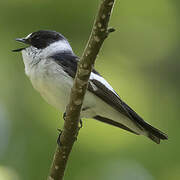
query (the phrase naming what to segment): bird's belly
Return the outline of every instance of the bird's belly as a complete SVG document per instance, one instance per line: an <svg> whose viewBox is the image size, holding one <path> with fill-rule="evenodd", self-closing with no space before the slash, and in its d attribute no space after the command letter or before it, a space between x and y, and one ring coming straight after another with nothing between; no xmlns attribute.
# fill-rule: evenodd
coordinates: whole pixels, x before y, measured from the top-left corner
<svg viewBox="0 0 180 180"><path fill-rule="evenodd" d="M59 87L55 86L50 83L45 83L39 88L38 89L38 90L43 98L51 105L54 106L54 107L62 112L64 112L67 104L68 102L70 90L70 87Z"/></svg>
<svg viewBox="0 0 180 180"><path fill-rule="evenodd" d="M49 104L53 106L62 112L64 112L67 104L69 100L70 91L72 86L73 82L72 78L67 76L64 74L60 74L53 72L42 72L40 73L35 73L35 75L30 77L33 87L36 89L47 102Z"/></svg>

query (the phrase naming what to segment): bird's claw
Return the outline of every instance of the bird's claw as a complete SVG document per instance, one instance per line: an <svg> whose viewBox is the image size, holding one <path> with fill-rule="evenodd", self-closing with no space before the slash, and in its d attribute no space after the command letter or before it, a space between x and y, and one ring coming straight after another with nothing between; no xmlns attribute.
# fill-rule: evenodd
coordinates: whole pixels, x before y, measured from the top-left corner
<svg viewBox="0 0 180 180"><path fill-rule="evenodd" d="M57 131L58 129L59 135L57 141L58 146L60 147L61 145L60 139L62 132L62 130L58 128Z"/></svg>
<svg viewBox="0 0 180 180"><path fill-rule="evenodd" d="M64 122L66 118L66 111L65 113L64 111L63 116Z"/></svg>
<svg viewBox="0 0 180 180"><path fill-rule="evenodd" d="M79 129L81 129L83 127L83 123L81 119L80 120L80 125ZM64 111L63 116L64 122L66 118L66 111L65 113Z"/></svg>
<svg viewBox="0 0 180 180"><path fill-rule="evenodd" d="M79 130L83 127L83 123L81 118L80 120L80 125Z"/></svg>
<svg viewBox="0 0 180 180"><path fill-rule="evenodd" d="M60 129L57 130L60 132L57 140L57 145L58 143L59 147L61 146L60 137L62 133L62 130ZM78 136L79 130L83 127L83 123L81 119L80 118L79 124L80 122L80 127L79 125L77 134ZM64 111L63 116L64 122L66 119L66 111L65 113ZM75 138L75 141L77 141L77 135Z"/></svg>

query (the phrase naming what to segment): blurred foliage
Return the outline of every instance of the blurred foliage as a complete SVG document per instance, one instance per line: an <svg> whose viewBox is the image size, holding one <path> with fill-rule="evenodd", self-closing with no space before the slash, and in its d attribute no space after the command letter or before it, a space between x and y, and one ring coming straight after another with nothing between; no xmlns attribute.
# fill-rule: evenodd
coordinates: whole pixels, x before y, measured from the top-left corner
<svg viewBox="0 0 180 180"><path fill-rule="evenodd" d="M71 155L65 179L77 180L81 179L90 180L110 179L117 180L121 179L126 180L159 180L180 179L180 160L179 153L180 145L179 120L178 116L180 104L180 63L179 59L180 29L180 0L153 0L149 1L139 0L117 0L110 24L117 30L105 42L96 62L96 69L101 72L125 101L150 123L168 133L170 139L158 146L144 137L136 136L124 131L93 120L84 120L84 126L80 133ZM0 70L0 80L1 84L0 95L0 180L20 180L45 179L48 173L51 162L56 145L57 129L63 126L62 114L47 104L33 88L24 73L24 66L22 61L21 54L15 54L10 51L20 46L13 40L17 37L22 37L34 31L41 29L49 29L59 31L67 37L77 55L81 55L91 30L92 25L99 1L82 1L38 0L34 1L26 0L0 0L0 33L1 37Z"/></svg>

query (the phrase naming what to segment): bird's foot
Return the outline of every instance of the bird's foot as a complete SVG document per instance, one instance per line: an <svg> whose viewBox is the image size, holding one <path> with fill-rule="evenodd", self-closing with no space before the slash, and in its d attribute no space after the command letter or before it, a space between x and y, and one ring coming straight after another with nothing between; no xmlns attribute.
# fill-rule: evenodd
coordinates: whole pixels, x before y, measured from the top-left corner
<svg viewBox="0 0 180 180"><path fill-rule="evenodd" d="M75 138L76 141L77 139L77 137L79 133L79 130L83 127L83 123L81 119L80 118L79 124L80 122L80 126L78 128L77 134ZM61 146L60 137L62 133L62 130L60 129L57 130L60 132L57 140L57 145L58 143L59 147ZM63 116L64 122L66 119L66 111L65 113L64 111Z"/></svg>
<svg viewBox="0 0 180 180"><path fill-rule="evenodd" d="M62 132L62 130L61 129L57 129L59 133L57 141L58 146L60 147L61 145L60 139Z"/></svg>
<svg viewBox="0 0 180 180"><path fill-rule="evenodd" d="M79 130L83 127L83 123L81 119L80 120L80 125ZM64 122L66 118L66 111L65 113L64 111L63 116Z"/></svg>
<svg viewBox="0 0 180 180"><path fill-rule="evenodd" d="M83 123L81 119L80 120L80 127L79 125L77 132L75 141L76 140L77 142L77 138L80 130L83 126Z"/></svg>
<svg viewBox="0 0 180 180"><path fill-rule="evenodd" d="M63 116L64 122L66 118L66 111L65 113L64 111Z"/></svg>
<svg viewBox="0 0 180 180"><path fill-rule="evenodd" d="M81 118L80 120L80 125L79 130L83 127L83 123Z"/></svg>

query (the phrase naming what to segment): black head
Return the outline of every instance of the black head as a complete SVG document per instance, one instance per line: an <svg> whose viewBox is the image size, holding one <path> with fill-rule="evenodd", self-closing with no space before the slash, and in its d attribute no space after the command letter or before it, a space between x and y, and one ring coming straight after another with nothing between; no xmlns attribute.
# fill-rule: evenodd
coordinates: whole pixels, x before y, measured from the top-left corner
<svg viewBox="0 0 180 180"><path fill-rule="evenodd" d="M50 44L60 40L65 40L65 37L64 37L59 33L55 31L43 30L42 30L32 33L25 38L17 38L16 41L23 42L23 43L31 45L39 49L43 49L50 45ZM25 48L20 48L22 49L14 50L15 52L20 51Z"/></svg>

